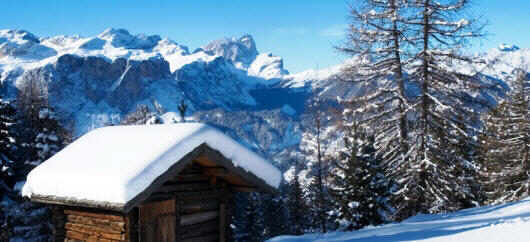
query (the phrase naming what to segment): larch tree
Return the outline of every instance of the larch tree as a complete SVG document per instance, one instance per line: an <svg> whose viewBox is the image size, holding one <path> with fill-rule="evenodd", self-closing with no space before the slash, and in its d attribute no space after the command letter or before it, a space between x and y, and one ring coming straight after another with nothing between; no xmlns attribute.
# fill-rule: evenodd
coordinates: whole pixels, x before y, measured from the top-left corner
<svg viewBox="0 0 530 242"><path fill-rule="evenodd" d="M424 0L365 0L351 10L352 21L349 27L347 44L338 50L357 58L356 63L344 69L339 78L359 83L363 95L353 100L345 100L351 102L352 115L359 115L358 122L375 130L375 145L378 155L383 161L388 176L394 180L400 189L394 192L392 202L396 210L395 219L400 220L419 213L429 213L455 210L478 202L470 184L457 182L463 180L471 183L470 174L476 171L474 156L470 155L477 145L473 138L478 118L473 98L467 94L471 89L480 88L476 81L477 75L458 71L458 67L465 63L474 63L474 59L462 53L470 39L483 36L479 20L463 18L470 1L464 0L446 0L442 1Z"/></svg>
<svg viewBox="0 0 530 242"><path fill-rule="evenodd" d="M473 59L463 54L463 47L467 45L470 39L482 36L478 20L464 18L464 11L469 4L468 0L450 0L444 1L422 0L408 1L409 15L404 24L409 26L406 38L414 44L410 50L411 58L408 65L409 79L420 89L411 102L411 111L414 115L414 123L409 130L416 139L411 142L411 159L394 167L393 173L401 189L396 192L395 201L398 220L420 213L429 213L450 211L460 209L461 198L473 200L474 196L466 186L462 186L455 174L475 161L466 160L462 153L447 149L447 143L456 143L464 141L466 145L474 145L472 137L477 114L472 100L466 92L478 87L475 83L477 76L472 73L459 72L457 67L465 63L473 63Z"/></svg>
<svg viewBox="0 0 530 242"><path fill-rule="evenodd" d="M313 216L313 227L318 231L325 233L327 232L328 223L329 197L326 186L328 163L328 157L325 153L326 148L325 141L326 136L325 131L328 114L325 111L325 106L320 99L316 98L308 101L307 110L310 120L306 126L300 146L303 154L307 157L309 162L308 167L309 171L308 173L309 183L307 187L307 191L308 197L311 202L311 208Z"/></svg>
<svg viewBox="0 0 530 242"><path fill-rule="evenodd" d="M373 127L379 127L375 138L375 147L389 165L406 162L408 158L409 137L407 115L409 107L406 95L406 79L404 67L407 61L407 54L406 50L410 44L405 37L407 31L404 24L406 0L363 0L350 7L350 15L351 19L347 33L347 40L345 44L336 48L341 52L357 60L344 68L339 76L339 80L353 82L357 84L364 94L352 100L343 100L344 103L349 103L352 110L351 114L357 116L361 124Z"/></svg>
<svg viewBox="0 0 530 242"><path fill-rule="evenodd" d="M488 199L488 203L495 204L519 200L530 195L530 81L526 72L518 68L515 74L516 78L512 86L512 90L509 96L505 99L494 109L483 116L485 128L480 140L482 148L481 159L484 169L485 177L484 184L488 189L489 194Z"/></svg>

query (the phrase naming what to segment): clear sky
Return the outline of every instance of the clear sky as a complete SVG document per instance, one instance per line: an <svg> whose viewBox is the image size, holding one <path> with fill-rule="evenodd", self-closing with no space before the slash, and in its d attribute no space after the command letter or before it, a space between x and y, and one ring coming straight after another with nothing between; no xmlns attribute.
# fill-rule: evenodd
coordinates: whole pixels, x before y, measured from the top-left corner
<svg viewBox="0 0 530 242"><path fill-rule="evenodd" d="M205 44L211 40L223 37L238 36L248 33L254 36L259 52L271 52L284 58L285 67L292 72L296 72L311 68L323 68L340 63L344 58L333 49L334 45L341 43L347 19L347 3L355 3L355 0L177 0L46 0L2 0L0 18L0 29L25 29L41 37L63 34L68 35L94 36L110 27L127 29L132 33L158 34L187 46L192 50ZM503 43L515 44L524 48L530 48L530 0L475 0L471 10L474 14L483 15L489 23L486 29L490 34L488 38L475 45L474 51L484 51Z"/></svg>

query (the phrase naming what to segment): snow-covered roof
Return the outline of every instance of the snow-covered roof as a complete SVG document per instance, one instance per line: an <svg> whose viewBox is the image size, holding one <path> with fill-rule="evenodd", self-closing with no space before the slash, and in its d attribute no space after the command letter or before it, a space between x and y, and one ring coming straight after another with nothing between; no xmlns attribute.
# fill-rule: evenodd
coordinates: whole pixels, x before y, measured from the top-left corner
<svg viewBox="0 0 530 242"><path fill-rule="evenodd" d="M236 167L241 168L274 189L278 187L281 181L281 172L270 163L256 154L219 131L207 125L198 123L181 123L179 124L132 126L113 126L96 129L81 137L58 153L31 171L22 190L23 196L53 198L64 201L111 204L113 208L122 207L150 186L154 180L166 172L172 166L198 147L205 144L210 148L219 152Z"/></svg>

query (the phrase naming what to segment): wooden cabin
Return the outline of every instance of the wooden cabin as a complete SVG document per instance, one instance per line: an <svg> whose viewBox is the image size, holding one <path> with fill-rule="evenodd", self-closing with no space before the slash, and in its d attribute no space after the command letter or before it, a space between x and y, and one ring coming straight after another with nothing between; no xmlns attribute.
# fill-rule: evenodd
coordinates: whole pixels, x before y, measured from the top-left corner
<svg viewBox="0 0 530 242"><path fill-rule="evenodd" d="M178 124L176 125L134 126L116 126L98 129L82 137L31 172L23 189L23 194L35 202L53 204L53 218L55 241L231 241L230 226L234 206L233 197L235 192L275 192L281 180L281 173L269 163L220 132L204 124ZM134 150L143 145L131 144L136 142L143 143L149 152ZM104 183L117 182L122 184L104 186ZM133 152L127 154L123 160L120 152ZM105 172L106 163L111 172ZM113 174L119 178L105 177ZM100 152L115 152L106 155ZM120 167L116 159L124 164ZM141 161L129 160L135 157ZM120 144L126 138L126 144ZM101 159L92 163L92 159ZM83 152L84 148L91 151Z"/></svg>

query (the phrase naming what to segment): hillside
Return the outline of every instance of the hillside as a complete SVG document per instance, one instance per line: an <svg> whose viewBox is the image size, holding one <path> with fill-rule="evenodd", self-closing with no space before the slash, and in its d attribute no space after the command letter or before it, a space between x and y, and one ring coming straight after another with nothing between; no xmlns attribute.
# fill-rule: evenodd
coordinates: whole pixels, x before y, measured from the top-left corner
<svg viewBox="0 0 530 242"><path fill-rule="evenodd" d="M508 241L512 242L523 241L528 241L530 221L530 199L526 199L521 201L503 205L491 206L462 210L451 214L422 215L418 215L408 219L400 223L396 223L375 227L371 227L352 232L338 232L326 234L310 234L298 237L294 236L281 236L267 241L273 242L277 242L342 241L348 242L365 241L377 242L402 241L426 241L430 242L441 241L452 241L483 242L488 241L495 242Z"/></svg>

